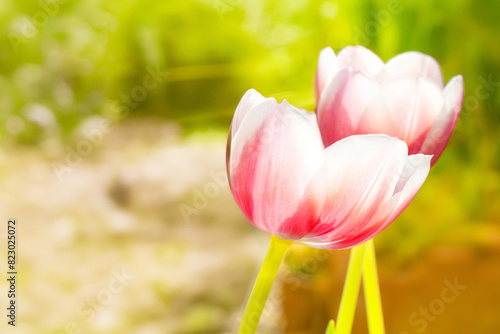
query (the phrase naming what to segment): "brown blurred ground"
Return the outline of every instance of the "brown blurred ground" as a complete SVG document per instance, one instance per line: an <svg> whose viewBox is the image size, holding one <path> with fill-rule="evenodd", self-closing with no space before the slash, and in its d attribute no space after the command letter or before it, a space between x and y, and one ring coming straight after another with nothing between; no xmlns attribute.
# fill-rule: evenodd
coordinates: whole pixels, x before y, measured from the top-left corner
<svg viewBox="0 0 500 334"><path fill-rule="evenodd" d="M226 186L207 205L185 222L179 211L179 203L192 204L195 189L202 188L210 179L209 172L224 171L225 139L219 135L205 136L203 142L194 136L182 140L177 126L152 120L139 121L135 120L121 125L106 136L103 143L94 147L94 151L59 182L51 165L55 161L64 161L65 149L55 156L30 148L19 148L5 153L1 164L0 197L2 219L17 218L19 227L19 296L18 324L14 333L63 333L66 325L75 323L82 333L218 333L232 327L235 322L234 317L245 299L259 262L263 258L267 244L266 236L255 232L239 213ZM105 291L116 273L123 270L133 277L119 293L112 293L111 299ZM7 303L5 281L0 281L0 305ZM0 323L0 333L11 330L2 319ZM6 229L2 231L1 244L5 245ZM6 263L1 255L1 269Z"/></svg>
<svg viewBox="0 0 500 334"><path fill-rule="evenodd" d="M440 333L497 333L500 327L500 288L498 284L500 277L500 243L477 249L469 249L464 247L437 245L423 254L421 258L410 263L394 264L389 253L379 256L379 266L382 298L385 316L387 334ZM338 251L331 254L330 259L319 265L320 269L304 274L299 274L300 284L285 284L284 306L286 310L284 317L288 320L285 333L323 333L328 321L328 317L335 319L337 313L348 256L347 251ZM368 333L363 298L361 293L352 333ZM312 256L304 256L306 263ZM495 233L498 238L498 231L490 231Z"/></svg>

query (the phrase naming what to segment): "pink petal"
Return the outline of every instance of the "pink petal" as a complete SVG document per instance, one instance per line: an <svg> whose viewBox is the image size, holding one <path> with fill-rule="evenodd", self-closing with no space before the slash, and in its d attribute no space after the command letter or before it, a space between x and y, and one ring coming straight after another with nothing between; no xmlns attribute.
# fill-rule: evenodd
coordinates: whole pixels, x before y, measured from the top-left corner
<svg viewBox="0 0 500 334"><path fill-rule="evenodd" d="M262 102L253 104L244 102L255 100L248 97L256 97L256 94L260 94L253 90L249 90L241 100L236 111L230 128L226 150L226 169L228 173L229 186L232 190L232 184L230 174L231 169L230 165L231 161L240 160L238 155L243 152L240 150L233 151L233 140L237 137L239 142L242 143L255 136L262 127L265 121L272 115L273 111L277 108L278 104L274 98L264 99ZM246 126L240 130L242 124L247 118L248 113L250 115L249 119L246 123ZM242 208L244 212L246 211Z"/></svg>
<svg viewBox="0 0 500 334"><path fill-rule="evenodd" d="M339 53L337 58L339 67L350 67L356 70L361 71L369 77L373 78L382 70L384 66L384 62L375 53L368 49L364 47L360 46L349 46L342 49Z"/></svg>
<svg viewBox="0 0 500 334"><path fill-rule="evenodd" d="M315 178L324 160L324 150L314 114L294 108L285 101L278 105L262 119L260 115L265 114L252 111L242 122L239 130L231 142L229 167L232 191L236 201L249 220L258 228L287 239L300 239L310 231L317 222L324 199L323 185Z"/></svg>
<svg viewBox="0 0 500 334"><path fill-rule="evenodd" d="M378 81L383 82L407 76L418 78L421 77L428 78L435 82L440 88L443 88L443 77L441 69L438 62L432 57L419 52L411 51L413 52L406 52L398 55L389 60L385 65L383 69L376 77Z"/></svg>
<svg viewBox="0 0 500 334"><path fill-rule="evenodd" d="M319 125L325 146L328 146L341 139L351 135L360 134L357 130L358 129L360 120L368 107L372 104L376 96L380 94L380 85L374 80L369 78L361 72L348 68L342 68L327 85L318 104L317 112ZM379 113L384 114L384 105L378 105Z"/></svg>
<svg viewBox="0 0 500 334"><path fill-rule="evenodd" d="M321 50L319 57L315 78L315 89L316 99L319 100L321 93L328 82L334 75L337 70L337 60L334 52L330 46Z"/></svg>
<svg viewBox="0 0 500 334"><path fill-rule="evenodd" d="M307 241L335 243L354 236L365 227L376 212L380 204L390 199L393 193L402 171L407 153L407 147L404 142L384 135L366 135L362 136L351 136L332 145L325 150L327 171L324 177L328 185L328 191L320 222L307 237Z"/></svg>
<svg viewBox="0 0 500 334"><path fill-rule="evenodd" d="M445 105L443 109L440 117L435 123L429 132L422 147L422 152L426 154L433 154L432 163L433 165L440 156L448 143L457 121L461 110L464 96L464 81L462 76L459 75L452 78L445 87L444 92Z"/></svg>

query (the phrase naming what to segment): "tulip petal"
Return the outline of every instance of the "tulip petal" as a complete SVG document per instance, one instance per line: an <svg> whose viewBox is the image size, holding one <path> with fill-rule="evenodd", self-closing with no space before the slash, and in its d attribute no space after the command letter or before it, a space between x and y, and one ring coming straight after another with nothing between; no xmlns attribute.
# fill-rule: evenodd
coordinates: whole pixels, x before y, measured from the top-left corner
<svg viewBox="0 0 500 334"><path fill-rule="evenodd" d="M419 154L406 157L403 172L396 187L394 196L389 200L381 204L373 216L368 224L355 234L353 234L343 240L330 244L321 244L322 248L331 249L341 249L353 247L362 244L375 236L381 232L393 222L404 210L409 205L416 195L426 179L430 169L431 156Z"/></svg>
<svg viewBox="0 0 500 334"><path fill-rule="evenodd" d="M232 184L230 175L231 169L230 165L231 161L240 160L238 154L242 154L242 150L233 150L233 140L237 137L239 142L244 142L255 135L263 125L266 120L271 116L273 111L278 105L275 99L273 98L264 99L262 102L253 104L245 103L245 101L249 101L244 96L239 103L243 105L238 112L239 104L232 121L230 128L226 150L226 168L228 175L229 186L232 190ZM241 125L246 119L249 114L251 115L245 126L239 134ZM254 94L253 90L249 90L245 95L252 95L258 97ZM255 91L255 93L260 94Z"/></svg>
<svg viewBox="0 0 500 334"><path fill-rule="evenodd" d="M336 244L357 234L369 223L381 204L389 200L393 194L404 166L407 155L407 146L405 142L383 135L365 135L361 136L352 136L337 142L326 149L326 173L325 178L328 184L326 199L320 221L307 237L307 242Z"/></svg>
<svg viewBox="0 0 500 334"><path fill-rule="evenodd" d="M315 89L316 99L319 100L321 93L328 82L334 75L337 70L337 60L334 52L331 47L327 47L320 51L315 78Z"/></svg>
<svg viewBox="0 0 500 334"><path fill-rule="evenodd" d="M384 67L384 63L380 57L370 50L364 47L360 46L348 46L339 51L338 58L338 67L350 67L356 70L361 71L369 77L374 78Z"/></svg>
<svg viewBox="0 0 500 334"><path fill-rule="evenodd" d="M442 72L438 62L432 57L419 52L412 51L410 52L406 52L398 55L389 60L385 65L383 69L375 78L380 82L384 82L405 76L409 76L417 78L422 77L428 78L433 81L442 89L444 84Z"/></svg>
<svg viewBox="0 0 500 334"><path fill-rule="evenodd" d="M359 126L359 122L366 110L380 93L381 89L379 83L371 79L361 72L350 68L342 68L327 85L318 104L317 112L319 125L325 146L328 146L341 139L351 135L360 134L357 130ZM378 105L378 112L384 114L384 105Z"/></svg>
<svg viewBox="0 0 500 334"><path fill-rule="evenodd" d="M317 180L316 176L324 161L324 150L314 114L293 107L285 101L281 104L276 106L269 112L257 112L262 104L256 107L246 116L231 143L231 151L229 165L232 191L236 201L249 220L260 229L290 240L299 239L308 233L316 224L320 214L324 199L323 185Z"/></svg>
<svg viewBox="0 0 500 334"><path fill-rule="evenodd" d="M274 100L269 98L267 99L265 98L259 93L254 89L249 89L243 96L240 101L237 107L232 121L231 128L231 133L233 137L238 130L243 120L250 110L254 107L265 101L269 101Z"/></svg>
<svg viewBox="0 0 500 334"><path fill-rule="evenodd" d="M354 133L381 133L396 137L409 143L409 153L414 154L419 153L427 134L440 114L444 104L444 99L441 89L432 81L426 78L405 77L384 83L381 88L382 92L367 108ZM380 106L385 104L385 108Z"/></svg>
<svg viewBox="0 0 500 334"><path fill-rule="evenodd" d="M422 152L428 154L434 154L432 160L432 164L434 164L440 156L448 143L457 121L461 110L464 97L464 81L462 76L459 75L452 78L447 84L444 90L444 96L445 104L440 117L435 123L429 132L422 146Z"/></svg>

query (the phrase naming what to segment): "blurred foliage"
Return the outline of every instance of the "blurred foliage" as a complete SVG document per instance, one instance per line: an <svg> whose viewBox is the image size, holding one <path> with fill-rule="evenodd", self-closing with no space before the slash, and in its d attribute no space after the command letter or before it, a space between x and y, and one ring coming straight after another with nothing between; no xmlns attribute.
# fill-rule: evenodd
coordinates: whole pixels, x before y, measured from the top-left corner
<svg viewBox="0 0 500 334"><path fill-rule="evenodd" d="M267 1L217 0L153 1L143 2L135 0L107 2L97 0L79 1L75 0L41 1L4 2L0 9L0 104L1 140L3 144L34 144L46 149L78 138L86 124L102 117L116 122L119 118L119 100L142 85L150 67L168 73L157 87L146 91L146 96L131 108L131 118L152 115L175 121L186 130L227 129L236 104L246 90L253 87L265 95L288 99L293 105L314 110L313 79L318 53L324 46L331 46L337 51L345 45L363 44L382 56L384 60L404 51L417 50L434 56L442 66L446 80L459 73L463 74L466 82L465 105L451 143L419 195L418 199L382 237L385 245L404 244L409 252L438 239L447 240L449 232L462 224L498 223L500 215L500 150L499 146L500 94L500 43L499 1L449 0L417 0Z"/></svg>

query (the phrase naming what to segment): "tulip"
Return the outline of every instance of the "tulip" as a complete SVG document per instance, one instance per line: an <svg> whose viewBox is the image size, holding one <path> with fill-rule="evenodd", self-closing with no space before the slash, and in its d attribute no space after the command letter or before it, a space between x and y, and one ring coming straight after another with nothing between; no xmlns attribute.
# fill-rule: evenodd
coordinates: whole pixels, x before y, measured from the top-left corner
<svg viewBox="0 0 500 334"><path fill-rule="evenodd" d="M409 204L425 180L429 171L431 157L421 154L409 155L406 142L381 134L353 136L340 140L325 148L315 114L294 107L284 101L279 105L274 98L265 98L254 90L249 90L243 97L236 110L230 129L227 150L227 168L230 187L236 202L250 222L256 227L273 235L270 248L245 313L239 333L254 333L263 306L261 301L266 299L280 263L292 241L318 248L337 249L353 247L370 239L387 227Z"/></svg>
<svg viewBox="0 0 500 334"><path fill-rule="evenodd" d="M253 225L282 239L292 240L318 248L339 249L352 247L368 240L392 222L414 197L428 174L430 158L421 154L409 156L406 142L384 135L353 136L337 142L325 149L314 114L291 106L286 100L279 104L272 98L265 98L254 90L250 90L243 97L236 111L232 124L228 146L227 165L231 190L238 205Z"/></svg>
<svg viewBox="0 0 500 334"><path fill-rule="evenodd" d="M416 52L408 52L395 56L385 64L380 58L368 49L359 46L343 48L336 57L331 48L326 48L320 53L315 80L315 88L319 125L325 145L330 145L344 138L354 135L376 133L394 136L407 142L410 154L424 153L433 155L431 165L437 161L448 143L458 118L463 103L464 85L462 75L454 76L444 88L443 76L438 62L432 57ZM352 252L339 314L338 334L350 333L359 285L359 278L362 266L365 295L370 333L384 334L384 328L377 274L374 243L371 239L367 244L354 248Z"/></svg>
<svg viewBox="0 0 500 334"><path fill-rule="evenodd" d="M458 118L463 103L464 87L463 77L459 75L454 77L444 86L442 73L438 62L430 56L417 52L406 52L396 56L385 63L373 52L361 46L343 48L336 57L331 48L325 48L320 53L315 81L318 121L324 143L328 146L348 136L362 134L385 134L406 141L408 145L410 154L422 153L433 156L432 165L436 162L448 143Z"/></svg>

